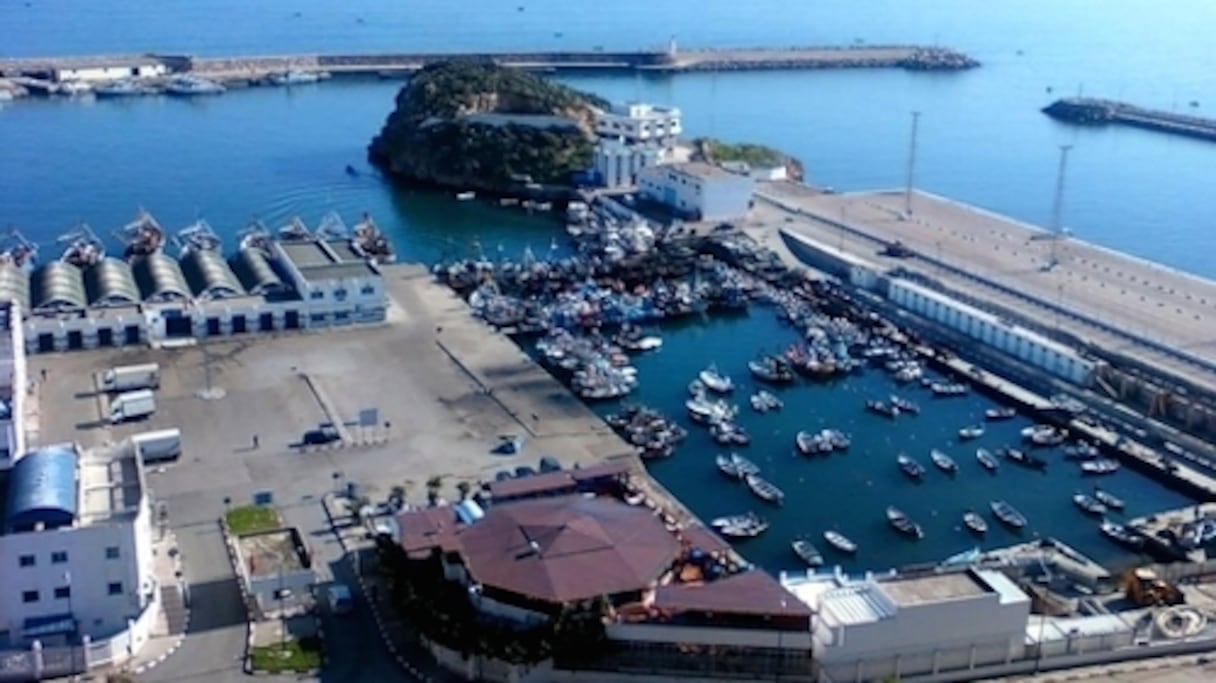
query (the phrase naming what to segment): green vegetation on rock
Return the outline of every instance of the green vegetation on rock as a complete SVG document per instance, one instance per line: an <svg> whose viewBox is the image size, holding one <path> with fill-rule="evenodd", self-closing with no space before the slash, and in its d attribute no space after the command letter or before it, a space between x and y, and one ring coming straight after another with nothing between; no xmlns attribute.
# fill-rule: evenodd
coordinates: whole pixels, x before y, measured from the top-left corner
<svg viewBox="0 0 1216 683"><path fill-rule="evenodd" d="M601 99L551 82L527 72L486 62L456 60L431 64L416 72L396 96L396 107L369 146L369 159L389 174L403 180L454 188L508 192L525 177L542 184L568 184L571 175L591 166L594 144L593 128L595 109L607 106Z"/></svg>
<svg viewBox="0 0 1216 683"><path fill-rule="evenodd" d="M225 516L230 532L236 536L276 530L282 526L277 513L273 508L266 506L248 505L230 509Z"/></svg>
<svg viewBox="0 0 1216 683"><path fill-rule="evenodd" d="M800 161L776 149L762 145L748 143L730 144L711 138L697 138L694 143L697 154L707 162L718 164L730 162L741 162L755 168L770 168L780 166L786 166L790 179L801 180L803 176L803 167Z"/></svg>

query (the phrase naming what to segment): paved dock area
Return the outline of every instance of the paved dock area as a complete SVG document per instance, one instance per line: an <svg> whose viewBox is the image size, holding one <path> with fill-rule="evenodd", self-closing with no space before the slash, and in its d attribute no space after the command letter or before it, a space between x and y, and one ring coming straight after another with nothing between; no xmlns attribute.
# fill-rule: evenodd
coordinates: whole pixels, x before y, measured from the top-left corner
<svg viewBox="0 0 1216 683"><path fill-rule="evenodd" d="M902 192L827 194L793 183L762 183L761 198L750 222L773 229L781 228L808 236L890 268L911 267L942 281L947 287L970 292L1104 348L1162 368L1216 393L1216 283L1074 239L1053 239L1045 230L935 196L914 192L911 218L903 218L904 196ZM899 240L918 255L913 260L879 256L882 246Z"/></svg>
<svg viewBox="0 0 1216 683"><path fill-rule="evenodd" d="M189 630L179 651L141 678L150 681L244 681L240 660L245 643L244 612L217 521L226 507L250 503L255 492L269 492L286 524L298 528L312 552L319 583L350 580L350 571L319 502L321 495L352 483L373 502L383 502L395 485L403 486L410 504L426 504L426 481L441 477L440 496L454 501L459 481L477 482L522 464L536 467L541 455L553 455L567 466L593 464L611 456L633 457L631 448L506 338L471 317L464 303L433 281L422 267L394 266L385 270L391 300L389 321L383 325L232 339L172 349L124 349L31 356L29 376L40 379L37 445L73 440L87 446L117 441L140 431L177 427L182 431L183 455L178 462L149 468L148 485L158 507L163 504L179 544L194 604ZM156 361L162 367L156 414L142 422L113 426L99 420L108 399L95 393L92 375L114 365ZM353 619L327 624L332 680L407 680L389 654L367 646L380 638L370 617L360 612ZM343 423L348 439L326 446L302 446L302 434L328 420ZM501 434L520 434L525 442L519 455L491 454ZM359 413L376 409L376 427L359 426Z"/></svg>

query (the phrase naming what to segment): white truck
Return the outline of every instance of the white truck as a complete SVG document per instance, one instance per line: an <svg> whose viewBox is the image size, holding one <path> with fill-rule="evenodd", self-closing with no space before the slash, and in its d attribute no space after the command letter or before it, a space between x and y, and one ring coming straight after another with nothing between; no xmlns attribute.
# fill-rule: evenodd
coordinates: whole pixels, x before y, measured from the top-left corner
<svg viewBox="0 0 1216 683"><path fill-rule="evenodd" d="M122 392L143 389L154 389L159 387L159 366L155 362L137 365L117 366L105 371L102 376L102 387L105 392Z"/></svg>
<svg viewBox="0 0 1216 683"><path fill-rule="evenodd" d="M144 464L150 464L176 461L180 457L182 449L181 442L181 433L179 429L173 428L139 433L132 436L132 441L138 448L139 456Z"/></svg>
<svg viewBox="0 0 1216 683"><path fill-rule="evenodd" d="M127 421L147 417L155 412L155 399L153 393L150 389L143 389L119 394L111 401L110 406L109 420L111 424L117 424Z"/></svg>

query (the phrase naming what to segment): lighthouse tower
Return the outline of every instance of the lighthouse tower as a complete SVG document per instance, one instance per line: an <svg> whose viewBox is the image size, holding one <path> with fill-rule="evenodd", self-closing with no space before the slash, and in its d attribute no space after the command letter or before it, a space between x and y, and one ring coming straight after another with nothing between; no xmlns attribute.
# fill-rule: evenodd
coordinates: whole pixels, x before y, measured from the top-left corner
<svg viewBox="0 0 1216 683"><path fill-rule="evenodd" d="M677 43L676 38L673 34L669 39L667 47L667 55L669 59L673 59L676 57L677 49Z"/></svg>

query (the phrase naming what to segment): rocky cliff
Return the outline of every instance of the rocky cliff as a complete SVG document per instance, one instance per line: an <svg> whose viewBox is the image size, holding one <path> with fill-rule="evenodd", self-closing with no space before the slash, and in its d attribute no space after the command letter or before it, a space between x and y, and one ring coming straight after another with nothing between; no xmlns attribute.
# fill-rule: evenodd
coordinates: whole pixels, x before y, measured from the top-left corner
<svg viewBox="0 0 1216 683"><path fill-rule="evenodd" d="M369 146L369 159L391 176L406 181L464 190L473 189L507 194L529 182L551 185L567 185L572 174L591 167L594 140L593 127L595 110L608 106L601 100L520 70L487 62L449 61L429 65L414 74L396 96L396 107Z"/></svg>

